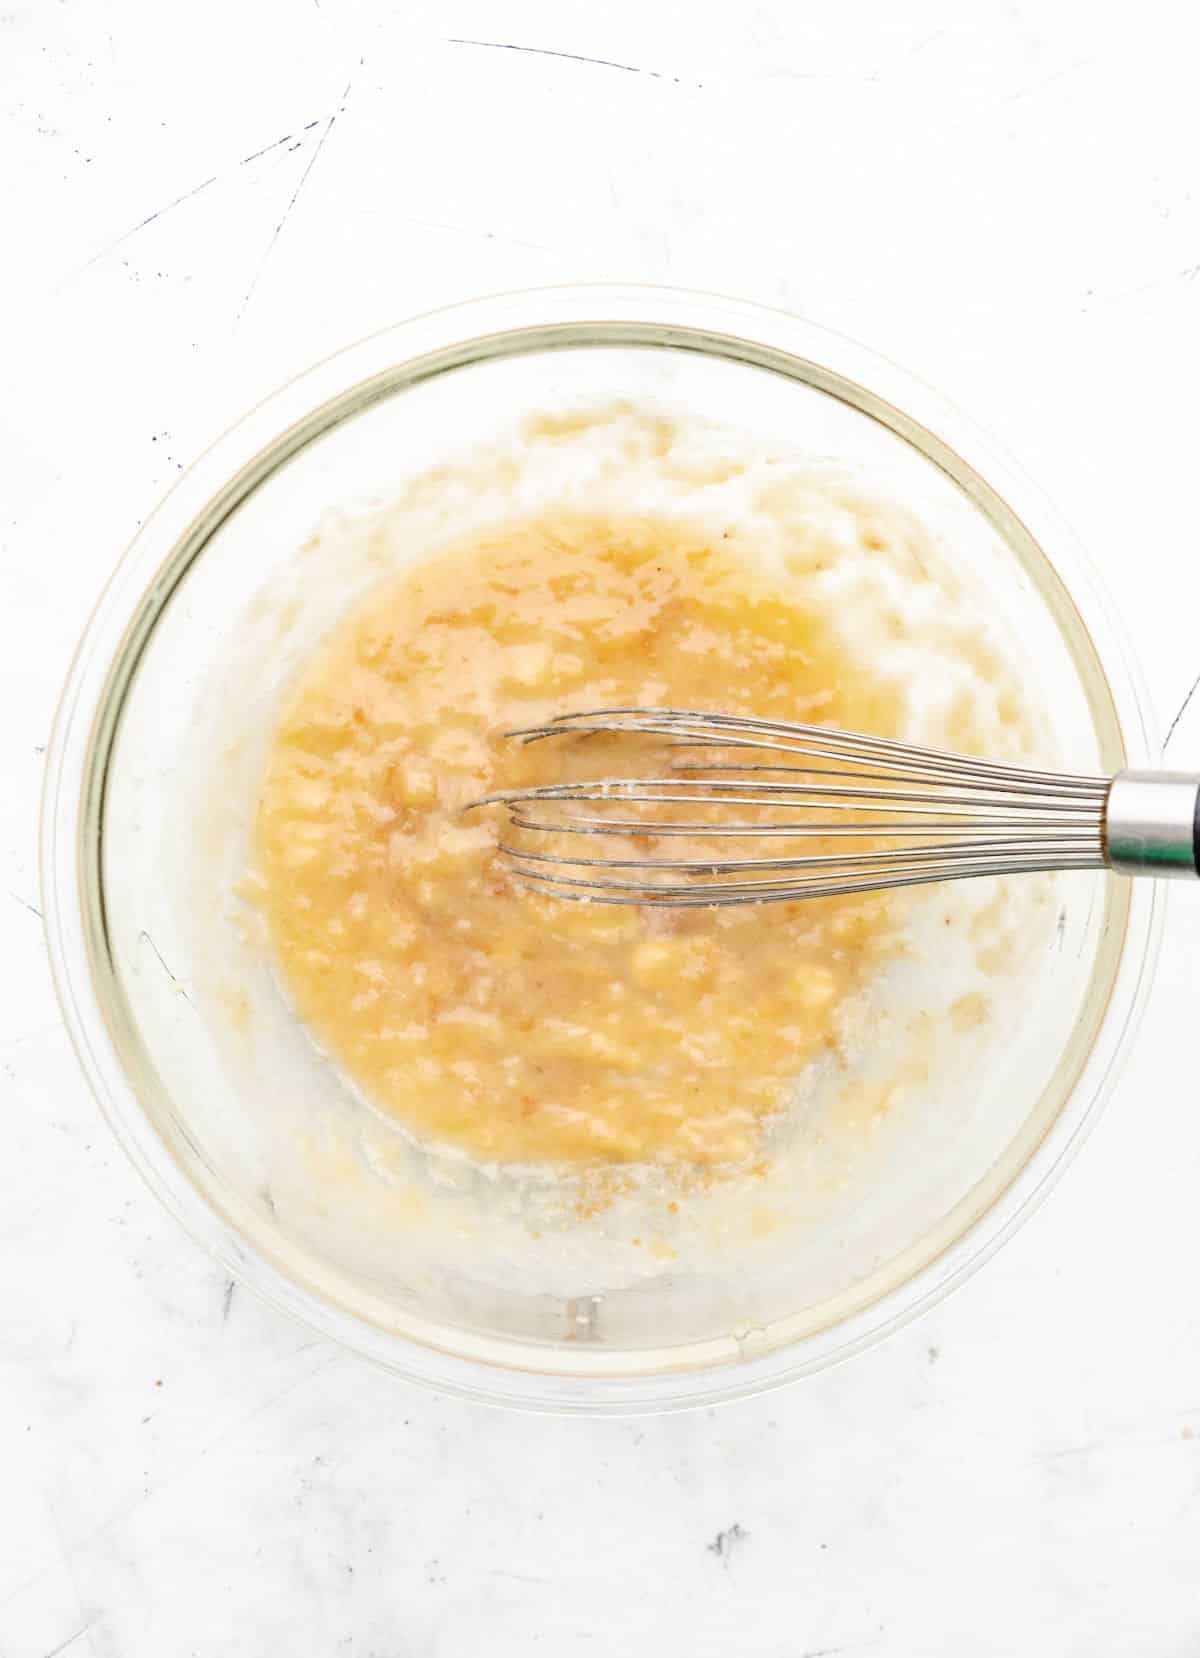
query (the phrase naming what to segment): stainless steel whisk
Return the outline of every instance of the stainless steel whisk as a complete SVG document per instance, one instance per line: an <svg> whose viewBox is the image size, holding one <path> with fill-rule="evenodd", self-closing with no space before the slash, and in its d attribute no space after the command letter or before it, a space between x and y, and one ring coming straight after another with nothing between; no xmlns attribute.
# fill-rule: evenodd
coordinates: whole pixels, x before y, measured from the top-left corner
<svg viewBox="0 0 1200 1658"><path fill-rule="evenodd" d="M509 735L525 743L620 734L664 739L667 749L755 751L753 758L672 762L668 776L619 776L563 782L497 793L476 804L504 804L515 834L498 848L502 864L513 877L537 890L573 901L678 906L745 904L879 890L962 878L1037 871L1109 868L1127 875L1192 876L1200 875L1200 775L1126 770L1111 778L1043 772L834 729L686 710L629 708L572 713ZM658 843L673 838L826 843L816 850L788 849L780 855L658 855ZM595 855L591 837L641 839L643 856ZM586 837L578 850L545 851L545 835Z"/></svg>

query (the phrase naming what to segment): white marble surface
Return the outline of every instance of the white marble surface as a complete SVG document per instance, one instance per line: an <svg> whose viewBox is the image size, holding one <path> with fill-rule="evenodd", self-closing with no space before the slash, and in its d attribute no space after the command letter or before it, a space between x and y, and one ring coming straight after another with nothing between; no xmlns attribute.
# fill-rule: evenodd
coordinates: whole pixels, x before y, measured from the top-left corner
<svg viewBox="0 0 1200 1658"><path fill-rule="evenodd" d="M44 744L67 654L126 537L182 465L260 393L335 346L408 312L479 292L559 280L621 278L721 289L793 308L888 351L969 408L1053 493L1094 551L1141 647L1164 731L1200 670L1195 384L1200 370L1200 156L1194 15L1176 0L1122 8L1053 0L999 4L673 0L407 0L7 0L0 12L0 365L0 1102L0 1653L5 1658L279 1658L416 1658L591 1651L782 1658L1200 1653L1200 1136L1193 1040L1200 971L1200 893L1171 903L1162 971L1140 1044L1102 1125L1050 1204L966 1290L886 1346L823 1378L719 1413L596 1423L525 1418L426 1396L366 1367L236 1292L158 1210L110 1140L69 1053L48 980L39 921L34 824ZM1171 752L1200 766L1200 720L1183 719Z"/></svg>

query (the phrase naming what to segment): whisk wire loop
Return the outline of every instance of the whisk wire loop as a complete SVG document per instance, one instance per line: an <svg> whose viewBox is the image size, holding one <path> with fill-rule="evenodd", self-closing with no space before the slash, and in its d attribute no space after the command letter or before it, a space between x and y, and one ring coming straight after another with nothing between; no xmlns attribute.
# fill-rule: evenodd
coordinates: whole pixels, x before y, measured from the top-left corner
<svg viewBox="0 0 1200 1658"><path fill-rule="evenodd" d="M1035 871L1101 869L1107 865L1106 812L1114 782L1102 776L1060 774L833 728L682 709L615 708L575 712L507 734L524 744L572 740L583 755L590 739L628 737L634 747L649 740L661 768L663 751L691 750L697 757L664 763L666 774L582 777L493 793L475 805L503 806L513 831L497 848L501 865L521 885L573 901L678 906L741 904L871 892L946 880ZM578 836L631 840L640 856L586 855ZM734 856L737 842L797 843L762 856ZM678 856L654 855L660 842L686 841ZM729 754L749 750L744 763Z"/></svg>

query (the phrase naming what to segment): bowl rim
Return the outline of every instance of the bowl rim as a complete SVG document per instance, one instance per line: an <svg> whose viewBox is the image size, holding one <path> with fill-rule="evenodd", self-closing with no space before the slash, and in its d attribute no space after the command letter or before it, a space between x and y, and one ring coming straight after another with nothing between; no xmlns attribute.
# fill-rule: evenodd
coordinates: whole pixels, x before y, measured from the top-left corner
<svg viewBox="0 0 1200 1658"><path fill-rule="evenodd" d="M531 349L547 343L581 344L580 330L620 330L619 344L705 343L744 344L761 366L773 357L805 368L807 383L862 391L868 409L949 473L972 496L974 479L1039 549L1101 665L1130 765L1152 764L1159 747L1137 660L1095 569L1066 523L1021 469L961 412L924 382L850 338L789 314L722 295L626 284L585 284L508 292L444 307L388 326L326 357L266 397L218 437L182 475L134 536L97 601L68 670L47 750L40 824L41 882L49 960L60 1008L83 1071L114 1135L159 1200L220 1265L267 1301L396 1373L475 1401L569 1413L628 1413L709 1405L767 1390L847 1359L909 1322L970 1277L1027 1219L1075 1157L1111 1092L1146 1003L1161 941L1163 900L1156 883L1134 883L1108 1000L1078 1074L1044 1135L990 1203L933 1255L879 1296L831 1325L765 1352L744 1345L739 1362L624 1376L531 1369L456 1353L376 1326L300 1283L276 1256L249 1242L192 1180L149 1121L112 1040L90 960L88 911L103 903L88 878L98 753L107 750L120 715L113 679L150 612L152 597L185 541L213 533L221 498L241 499L264 474L342 417L338 405L390 394L397 372L427 363L429 373L481 358L490 341L523 336Z"/></svg>

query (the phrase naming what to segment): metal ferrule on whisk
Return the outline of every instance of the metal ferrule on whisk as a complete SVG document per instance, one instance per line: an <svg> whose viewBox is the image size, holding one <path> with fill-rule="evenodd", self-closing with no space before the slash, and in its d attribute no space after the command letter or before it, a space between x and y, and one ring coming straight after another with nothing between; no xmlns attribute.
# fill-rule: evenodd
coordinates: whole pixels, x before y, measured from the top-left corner
<svg viewBox="0 0 1200 1658"><path fill-rule="evenodd" d="M1124 874L1149 874L1162 877L1195 877L1200 870L1200 792L1196 776L1174 772L1123 771L1112 780L1105 811L1105 853L1109 867Z"/></svg>

